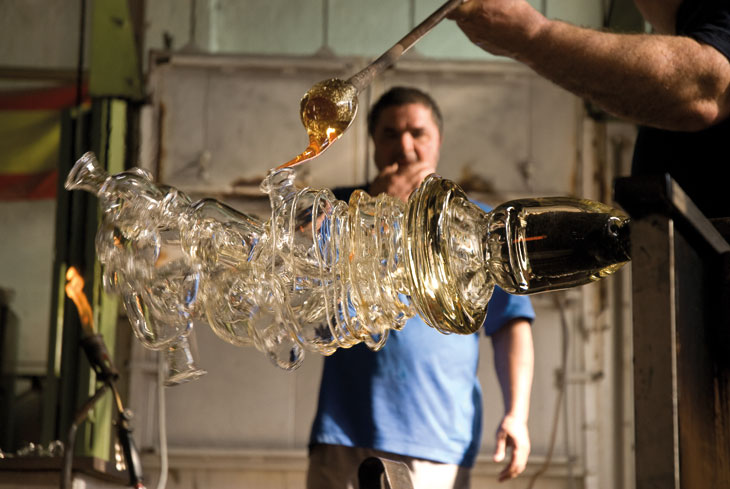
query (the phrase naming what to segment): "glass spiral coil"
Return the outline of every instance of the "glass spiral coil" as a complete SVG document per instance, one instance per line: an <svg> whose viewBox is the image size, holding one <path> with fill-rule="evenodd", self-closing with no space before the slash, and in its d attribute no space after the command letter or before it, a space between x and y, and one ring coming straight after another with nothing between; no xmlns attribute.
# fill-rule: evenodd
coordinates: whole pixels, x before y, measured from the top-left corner
<svg viewBox="0 0 730 489"><path fill-rule="evenodd" d="M511 201L487 213L471 202L457 184L434 175L427 178L406 203L383 194L374 197L357 190L347 203L337 200L329 189L297 188L292 168L272 170L260 186L271 202L272 216L264 222L209 198L194 203L177 189L154 185L148 173L135 169L109 176L89 152L79 160L67 178L66 189L86 189L99 197L103 216L96 243L107 289L120 295L137 337L149 348L163 349L192 329L193 319L205 319L219 338L236 345L253 345L283 369L293 369L301 363L305 349L327 355L340 348L363 342L373 349L382 348L391 329L400 329L415 313L443 333L469 334L480 328L495 284L512 293L531 293L579 285L607 276L628 260L628 219L613 208L594 202L564 197Z"/></svg>

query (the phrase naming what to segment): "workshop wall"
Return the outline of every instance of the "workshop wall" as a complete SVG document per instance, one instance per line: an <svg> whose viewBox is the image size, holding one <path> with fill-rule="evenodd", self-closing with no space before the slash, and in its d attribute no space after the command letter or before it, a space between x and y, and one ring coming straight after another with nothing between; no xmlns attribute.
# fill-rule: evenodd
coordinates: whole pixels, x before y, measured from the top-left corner
<svg viewBox="0 0 730 489"><path fill-rule="evenodd" d="M419 23L442 4L443 0L373 0L366 2L356 2L348 0L301 0L293 3L286 0L164 0L147 3L147 30L145 34L147 46L152 49L197 50L212 53L227 53L269 55L312 55L322 50L338 56L377 56L397 42L411 28ZM439 25L412 49L429 58L472 59L495 59L469 42L453 23L447 21ZM529 0L532 5L551 17L587 26L601 26L607 11L606 2L598 0Z"/></svg>

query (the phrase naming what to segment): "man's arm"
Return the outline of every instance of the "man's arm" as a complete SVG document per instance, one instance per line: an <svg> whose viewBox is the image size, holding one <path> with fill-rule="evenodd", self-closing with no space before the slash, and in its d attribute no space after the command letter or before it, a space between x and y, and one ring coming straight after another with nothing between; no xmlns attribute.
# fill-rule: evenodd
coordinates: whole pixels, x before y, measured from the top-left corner
<svg viewBox="0 0 730 489"><path fill-rule="evenodd" d="M730 112L730 62L716 49L684 36L644 34L619 34L578 27L564 22L547 19L524 0L469 0L451 16L472 42L489 52L508 56L529 66L539 74L568 90L591 101L609 112L637 123L672 130L693 131L708 127L726 118Z"/></svg>
<svg viewBox="0 0 730 489"><path fill-rule="evenodd" d="M530 451L530 443L527 425L534 364L534 354L531 325L526 319L515 319L510 321L492 335L495 368L503 396L505 411L504 416L497 429L494 460L500 462L505 458L506 448L512 447L511 461L499 475L499 480L503 481L517 476L524 470Z"/></svg>

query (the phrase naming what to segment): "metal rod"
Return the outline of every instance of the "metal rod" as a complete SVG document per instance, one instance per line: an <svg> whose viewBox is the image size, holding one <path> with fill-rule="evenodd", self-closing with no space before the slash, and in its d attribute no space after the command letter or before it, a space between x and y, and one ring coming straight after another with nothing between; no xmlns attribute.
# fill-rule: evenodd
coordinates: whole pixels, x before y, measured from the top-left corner
<svg viewBox="0 0 730 489"><path fill-rule="evenodd" d="M405 36L392 47L364 69L352 76L348 81L356 88L358 93L370 84L374 78L390 66L421 38L446 17L449 13L462 4L466 0L449 0Z"/></svg>

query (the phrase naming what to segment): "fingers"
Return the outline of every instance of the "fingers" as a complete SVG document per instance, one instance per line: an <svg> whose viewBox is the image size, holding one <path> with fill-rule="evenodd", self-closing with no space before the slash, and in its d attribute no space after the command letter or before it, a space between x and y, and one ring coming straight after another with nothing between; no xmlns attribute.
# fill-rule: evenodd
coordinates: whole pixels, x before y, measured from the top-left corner
<svg viewBox="0 0 730 489"><path fill-rule="evenodd" d="M499 474L497 479L501 482L516 477L524 471L526 466L530 451L530 442L526 424L515 422L512 418L506 417L497 429L496 436L496 446L493 458L495 462L502 462L507 456L507 451L510 451L509 462Z"/></svg>
<svg viewBox="0 0 730 489"><path fill-rule="evenodd" d="M525 470L528 454L526 450L519 447L513 447L510 461L506 467L501 471L498 477L498 481L502 482L516 477Z"/></svg>
<svg viewBox="0 0 730 489"><path fill-rule="evenodd" d="M399 164L396 162L385 167L380 171L378 176L382 177L385 176L389 176L397 173L399 169Z"/></svg>
<svg viewBox="0 0 730 489"><path fill-rule="evenodd" d="M411 193L420 185L424 178L433 173L433 166L425 162L417 161L411 164L404 164L396 162L383 168L370 185L369 192L373 195L377 195L380 193L386 193L403 201L407 201Z"/></svg>
<svg viewBox="0 0 730 489"><path fill-rule="evenodd" d="M377 195L381 193L385 193L389 195L400 199L406 201L413 190L420 183L413 174L407 173L405 174L398 170L398 165L393 165L395 169L388 167L383 170L370 185L369 192L373 195Z"/></svg>
<svg viewBox="0 0 730 489"><path fill-rule="evenodd" d="M396 162L384 168L379 174L377 178L386 178L390 179L394 178L398 178L404 181L413 182L416 187L427 175L433 172L430 165L422 162L417 162L410 164L404 164Z"/></svg>

